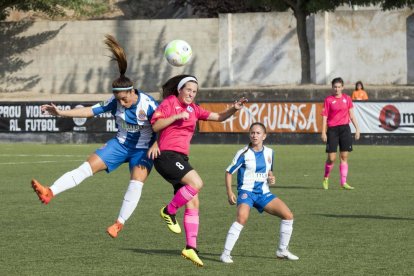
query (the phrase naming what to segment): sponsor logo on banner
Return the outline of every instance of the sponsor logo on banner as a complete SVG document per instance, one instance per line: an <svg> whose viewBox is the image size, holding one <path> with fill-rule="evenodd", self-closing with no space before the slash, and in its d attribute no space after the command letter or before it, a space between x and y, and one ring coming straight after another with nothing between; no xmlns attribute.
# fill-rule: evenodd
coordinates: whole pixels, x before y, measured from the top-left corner
<svg viewBox="0 0 414 276"><path fill-rule="evenodd" d="M73 130L76 131L86 131L86 127L83 126L87 120L87 118L73 118L73 122L74 122L76 126L73 127ZM75 109L78 108L82 108L85 106L81 105L77 105L73 108Z"/></svg>
<svg viewBox="0 0 414 276"><path fill-rule="evenodd" d="M208 121L200 121L200 132L248 132L250 125L254 122L260 122L264 124L268 132L288 132L311 133L317 133L321 131L322 125L322 114L323 103L305 103L288 102L284 103L248 103L240 110L225 121L220 123ZM226 103L201 103L200 106L205 109L210 111L219 113L231 107L231 105Z"/></svg>
<svg viewBox="0 0 414 276"><path fill-rule="evenodd" d="M385 105L380 112L379 120L380 122L380 127L388 131L392 131L396 130L400 126L401 120L401 116L399 110L393 105Z"/></svg>
<svg viewBox="0 0 414 276"><path fill-rule="evenodd" d="M361 133L386 133L390 134L401 133L414 133L414 102L392 102L387 103L379 102L358 102L354 104L355 110L355 116L359 125ZM351 131L355 130L351 123Z"/></svg>

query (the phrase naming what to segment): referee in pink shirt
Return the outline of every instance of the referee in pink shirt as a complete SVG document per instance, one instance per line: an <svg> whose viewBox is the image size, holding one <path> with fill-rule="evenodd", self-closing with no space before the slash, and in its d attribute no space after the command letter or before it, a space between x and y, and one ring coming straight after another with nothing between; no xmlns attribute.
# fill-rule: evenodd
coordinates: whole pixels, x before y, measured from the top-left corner
<svg viewBox="0 0 414 276"><path fill-rule="evenodd" d="M160 214L167 224L168 228L175 233L181 233L181 229L175 218L177 211L180 207L185 206L184 217L183 221L186 234L186 247L182 251L182 256L199 266L203 266L203 262L199 258L196 244L197 240L199 224L199 204L198 193L203 185L203 181L197 172L191 167L188 157L191 139L195 131L197 120L216 121L220 122L225 120L242 108L247 99L243 97L235 102L232 107L220 113L211 112L204 109L194 103L198 90L198 81L194 76L188 75L178 75L168 80L163 86L163 100L154 113L151 120L154 132L159 132L158 143L160 154L154 161L154 166L158 172L162 177L173 185L174 191L174 195L169 204L162 208Z"/></svg>
<svg viewBox="0 0 414 276"><path fill-rule="evenodd" d="M334 165L338 145L339 145L340 155L340 164L339 168L340 172L340 184L342 189L351 190L355 188L347 184L348 164L348 153L352 151L352 136L349 124L351 120L356 130L355 135L355 139L358 140L360 136L360 132L358 124L353 111L353 105L351 97L342 93L344 86L343 78L334 78L332 81L332 94L326 97L324 101L324 107L322 113L323 118L322 133L321 135L322 141L326 143L326 147L327 159L325 165L325 170L323 183L323 187L326 191L329 186L329 175Z"/></svg>

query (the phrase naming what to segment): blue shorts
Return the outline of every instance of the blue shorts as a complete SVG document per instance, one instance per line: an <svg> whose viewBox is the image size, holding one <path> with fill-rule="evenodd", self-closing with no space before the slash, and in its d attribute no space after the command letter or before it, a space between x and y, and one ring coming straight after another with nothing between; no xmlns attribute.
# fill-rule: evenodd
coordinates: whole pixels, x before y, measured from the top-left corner
<svg viewBox="0 0 414 276"><path fill-rule="evenodd" d="M275 195L269 192L265 194L263 194L255 193L243 190L239 190L238 195L237 201L237 205L239 205L243 203L249 205L251 209L252 207L257 208L258 212L262 213L266 205L276 197Z"/></svg>
<svg viewBox="0 0 414 276"><path fill-rule="evenodd" d="M104 146L94 152L103 160L107 167L106 171L109 173L117 168L122 164L128 162L129 164L129 170L132 171L133 167L140 165L145 166L148 170L148 174L151 170L153 165L153 161L147 157L147 149L131 148L127 147L119 142L117 138L113 138L107 142Z"/></svg>

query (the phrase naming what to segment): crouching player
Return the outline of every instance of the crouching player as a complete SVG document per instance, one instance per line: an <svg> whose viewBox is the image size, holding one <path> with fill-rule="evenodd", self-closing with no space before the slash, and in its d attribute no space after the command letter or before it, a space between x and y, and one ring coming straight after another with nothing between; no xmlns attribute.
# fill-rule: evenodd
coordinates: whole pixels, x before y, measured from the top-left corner
<svg viewBox="0 0 414 276"><path fill-rule="evenodd" d="M233 205L236 204L236 197L231 188L232 182L232 174L238 170L237 181L238 179L237 188L238 192L237 203L237 219L231 226L227 235L223 252L219 260L225 263L233 263L231 252L244 226L247 222L251 208L255 207L261 214L263 211L281 218L279 246L276 252L276 257L281 259L294 260L298 260L298 257L289 252L288 247L293 228L293 215L285 203L270 192L268 183L275 184L275 177L272 172L273 162L273 150L263 145L266 135L266 128L262 123L256 122L250 126L250 142L248 146L238 151L235 156L232 163L226 170L225 180L229 204Z"/></svg>

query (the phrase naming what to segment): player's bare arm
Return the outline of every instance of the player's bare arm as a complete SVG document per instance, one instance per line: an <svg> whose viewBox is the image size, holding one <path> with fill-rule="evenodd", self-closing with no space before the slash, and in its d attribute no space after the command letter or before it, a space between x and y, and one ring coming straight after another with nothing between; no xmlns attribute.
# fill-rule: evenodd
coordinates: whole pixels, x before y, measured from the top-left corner
<svg viewBox="0 0 414 276"><path fill-rule="evenodd" d="M231 205L235 205L236 203L236 197L232 190L231 186L232 184L232 174L231 174L228 172L226 172L225 175L225 182L228 199L229 204Z"/></svg>
<svg viewBox="0 0 414 276"><path fill-rule="evenodd" d="M276 180L275 176L274 176L272 171L269 171L268 176L268 183L271 185L275 185L276 181Z"/></svg>
<svg viewBox="0 0 414 276"><path fill-rule="evenodd" d="M51 103L50 105L46 104L41 106L41 109L44 114L48 114L57 116L66 117L78 117L87 118L95 116L92 110L92 107L86 107L78 108L67 110L60 110L55 104Z"/></svg>
<svg viewBox="0 0 414 276"><path fill-rule="evenodd" d="M178 120L183 119L185 120L189 118L189 113L185 111L178 114L173 115L167 118L161 118L156 121L152 126L154 132L158 132L163 129L167 127L173 123Z"/></svg>
<svg viewBox="0 0 414 276"><path fill-rule="evenodd" d="M356 130L355 135L355 140L359 140L360 136L360 131L359 126L354 113L353 108L349 110L350 119L354 126Z"/></svg>
<svg viewBox="0 0 414 276"><path fill-rule="evenodd" d="M248 100L244 97L243 97L236 101L235 101L232 107L220 113L218 113L212 112L208 118L207 119L207 120L212 121L217 121L221 122L227 119L243 107L244 103L246 103Z"/></svg>
<svg viewBox="0 0 414 276"><path fill-rule="evenodd" d="M327 140L327 117L325 116L323 116L322 128L321 137L322 140L325 144Z"/></svg>

